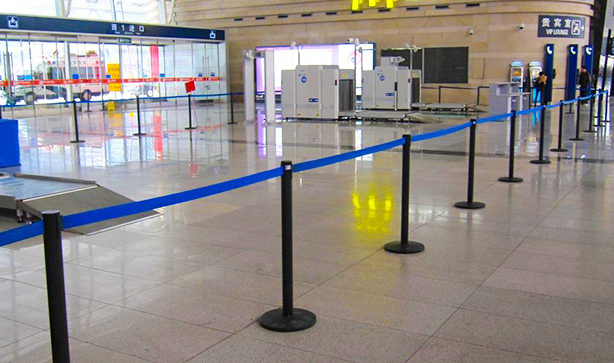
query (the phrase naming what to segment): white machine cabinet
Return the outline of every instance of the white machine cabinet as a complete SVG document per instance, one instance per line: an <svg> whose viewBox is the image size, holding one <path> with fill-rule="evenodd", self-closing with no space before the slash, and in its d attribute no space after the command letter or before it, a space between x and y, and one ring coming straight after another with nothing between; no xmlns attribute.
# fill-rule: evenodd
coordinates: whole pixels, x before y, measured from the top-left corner
<svg viewBox="0 0 614 363"><path fill-rule="evenodd" d="M339 116L339 67L324 66L321 72L321 101L320 99L321 107L321 118L326 119L337 119Z"/></svg>
<svg viewBox="0 0 614 363"><path fill-rule="evenodd" d="M297 66L295 70L282 71L282 91L281 102L283 118L339 119L341 113L353 113L355 106L354 72L350 70L340 70L338 66L320 65L307 65L303 66Z"/></svg>
<svg viewBox="0 0 614 363"><path fill-rule="evenodd" d="M296 111L297 117L306 118L321 118L321 73L323 66L297 66L295 72L296 98Z"/></svg>
<svg viewBox="0 0 614 363"><path fill-rule="evenodd" d="M387 66L378 66L372 71L363 71L363 84L362 105L363 109L388 109L392 110L403 109L411 109L412 98L410 72L409 68L393 65Z"/></svg>
<svg viewBox="0 0 614 363"><path fill-rule="evenodd" d="M282 89L281 100L282 118L296 118L296 98L295 71L293 70L282 70L281 79L281 85Z"/></svg>

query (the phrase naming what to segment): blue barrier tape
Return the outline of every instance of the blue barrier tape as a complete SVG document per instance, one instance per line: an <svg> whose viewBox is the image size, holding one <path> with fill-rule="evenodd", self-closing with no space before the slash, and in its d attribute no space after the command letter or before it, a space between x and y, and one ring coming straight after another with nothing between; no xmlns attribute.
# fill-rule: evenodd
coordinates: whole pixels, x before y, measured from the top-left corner
<svg viewBox="0 0 614 363"><path fill-rule="evenodd" d="M555 104L549 105L544 106L547 108L545 109L551 109L556 108L562 105L562 103L560 102Z"/></svg>
<svg viewBox="0 0 614 363"><path fill-rule="evenodd" d="M572 104L578 101L578 99L574 99L572 100L562 101L563 104Z"/></svg>
<svg viewBox="0 0 614 363"><path fill-rule="evenodd" d="M579 100L588 100L594 96L590 95L589 96L581 97L580 96Z"/></svg>
<svg viewBox="0 0 614 363"><path fill-rule="evenodd" d="M393 141L345 153L299 163L295 164L293 167L293 172L300 172L310 170L337 163L356 158L362 156L379 152L403 145L406 139L402 138Z"/></svg>
<svg viewBox="0 0 614 363"><path fill-rule="evenodd" d="M63 217L63 224L64 228L71 228L111 219L113 219L149 211L153 209L189 201L233 190L281 176L284 173L282 167L273 169L215 184L199 188L136 202L128 203L70 215Z"/></svg>
<svg viewBox="0 0 614 363"><path fill-rule="evenodd" d="M471 122L463 124L445 129L432 132L418 135L412 137L412 142L415 142L427 140L443 136L457 132L462 130L471 126Z"/></svg>
<svg viewBox="0 0 614 363"><path fill-rule="evenodd" d="M26 225L6 231L0 233L0 247L2 247L10 244L16 242L37 236L43 234L43 223L39 221L28 225Z"/></svg>
<svg viewBox="0 0 614 363"><path fill-rule="evenodd" d="M517 113L518 116L526 115L538 112L541 110L541 107L536 108L519 111Z"/></svg>
<svg viewBox="0 0 614 363"><path fill-rule="evenodd" d="M476 120L477 124L481 124L505 119L510 117L513 116L513 113L509 113L507 114L497 115L484 118L479 118L481 119Z"/></svg>

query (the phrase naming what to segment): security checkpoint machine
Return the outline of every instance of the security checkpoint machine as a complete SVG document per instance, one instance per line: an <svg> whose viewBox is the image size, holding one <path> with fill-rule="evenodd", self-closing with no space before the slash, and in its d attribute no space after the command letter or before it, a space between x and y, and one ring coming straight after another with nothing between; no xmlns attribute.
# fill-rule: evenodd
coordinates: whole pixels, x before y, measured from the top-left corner
<svg viewBox="0 0 614 363"><path fill-rule="evenodd" d="M356 98L354 82L355 75L353 70L341 69L334 65L299 65L293 70L282 70L282 93L281 100L282 118L333 119L338 119L342 116L354 115L355 110Z"/></svg>
<svg viewBox="0 0 614 363"><path fill-rule="evenodd" d="M412 108L412 75L409 67L399 66L397 65L405 60L401 57L386 57L382 62L388 64L375 67L373 71L363 71L362 109L409 110Z"/></svg>

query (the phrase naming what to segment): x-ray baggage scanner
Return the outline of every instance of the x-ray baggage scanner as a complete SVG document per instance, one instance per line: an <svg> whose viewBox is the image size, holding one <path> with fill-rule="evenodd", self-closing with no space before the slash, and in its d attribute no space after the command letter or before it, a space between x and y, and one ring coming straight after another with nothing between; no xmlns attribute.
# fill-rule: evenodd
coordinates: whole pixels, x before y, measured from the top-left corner
<svg viewBox="0 0 614 363"><path fill-rule="evenodd" d="M282 113L282 118L333 119L338 119L341 113L353 113L355 109L354 70L341 69L337 66L319 65L299 65L293 70L282 70L282 95L281 99Z"/></svg>
<svg viewBox="0 0 614 363"><path fill-rule="evenodd" d="M410 110L412 103L411 80L409 67L392 65L378 66L372 71L363 71L362 109L368 109L403 110Z"/></svg>

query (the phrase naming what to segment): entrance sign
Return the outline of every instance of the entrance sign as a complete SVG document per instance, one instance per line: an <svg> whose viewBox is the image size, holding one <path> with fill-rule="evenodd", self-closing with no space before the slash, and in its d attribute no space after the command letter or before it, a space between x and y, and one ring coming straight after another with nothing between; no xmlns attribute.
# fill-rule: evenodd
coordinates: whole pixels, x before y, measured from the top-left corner
<svg viewBox="0 0 614 363"><path fill-rule="evenodd" d="M563 38L584 38L586 33L586 18L573 16L551 15L539 15L538 33L538 37Z"/></svg>

